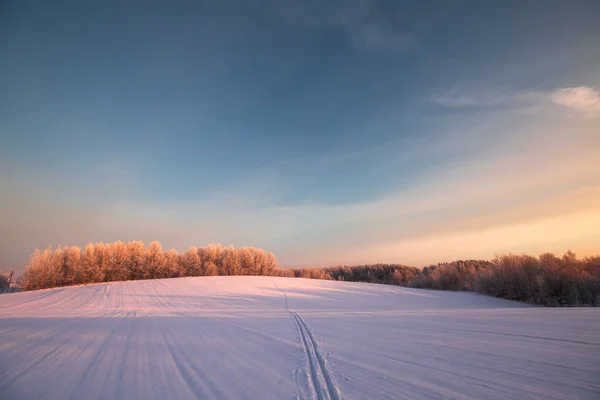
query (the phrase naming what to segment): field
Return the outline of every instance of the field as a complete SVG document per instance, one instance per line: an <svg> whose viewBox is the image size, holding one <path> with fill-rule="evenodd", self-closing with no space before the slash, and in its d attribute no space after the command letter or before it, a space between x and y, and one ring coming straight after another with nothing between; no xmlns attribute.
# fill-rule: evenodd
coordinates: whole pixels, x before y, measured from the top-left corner
<svg viewBox="0 0 600 400"><path fill-rule="evenodd" d="M600 308L539 308L465 292L443 292L366 284L287 278L233 276L119 282L0 295L0 398L14 399L348 399L600 399Z"/></svg>

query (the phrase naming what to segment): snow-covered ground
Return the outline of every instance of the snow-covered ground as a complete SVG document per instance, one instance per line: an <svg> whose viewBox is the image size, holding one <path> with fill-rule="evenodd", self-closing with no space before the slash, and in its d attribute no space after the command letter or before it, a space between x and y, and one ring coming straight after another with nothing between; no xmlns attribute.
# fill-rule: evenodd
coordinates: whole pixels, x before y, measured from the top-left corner
<svg viewBox="0 0 600 400"><path fill-rule="evenodd" d="M0 296L0 399L12 399L338 399L600 399L600 309L552 309L536 308L470 293L438 292L377 285L285 278L253 277L207 277L111 283Z"/></svg>

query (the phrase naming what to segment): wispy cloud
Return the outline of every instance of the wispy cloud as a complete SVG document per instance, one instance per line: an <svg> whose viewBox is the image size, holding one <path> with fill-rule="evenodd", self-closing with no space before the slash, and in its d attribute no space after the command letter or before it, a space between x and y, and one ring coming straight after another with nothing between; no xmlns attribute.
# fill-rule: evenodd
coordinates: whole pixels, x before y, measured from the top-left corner
<svg viewBox="0 0 600 400"><path fill-rule="evenodd" d="M479 90L456 87L449 90L433 94L430 99L432 103L451 109L505 108L522 109L552 104L557 105L595 116L600 115L600 91L588 86L581 86L577 87L560 88L550 91L538 91L532 90L528 91L492 90Z"/></svg>
<svg viewBox="0 0 600 400"><path fill-rule="evenodd" d="M304 0L297 2L287 2L283 3L284 12L288 19L316 29L335 29L346 38L349 44L359 51L386 53L402 53L414 47L417 42L414 34L407 31L390 20L378 2L373 0L336 0L332 1L314 0Z"/></svg>
<svg viewBox="0 0 600 400"><path fill-rule="evenodd" d="M600 91L590 87L582 86L577 87L565 88L554 90L551 98L554 103L589 114L596 115L600 115Z"/></svg>
<svg viewBox="0 0 600 400"><path fill-rule="evenodd" d="M469 89L458 87L433 94L430 99L432 103L436 104L443 107L453 109L476 108L517 108L531 105L547 101L548 97L547 93L532 90L528 91L512 91L503 89L487 90Z"/></svg>

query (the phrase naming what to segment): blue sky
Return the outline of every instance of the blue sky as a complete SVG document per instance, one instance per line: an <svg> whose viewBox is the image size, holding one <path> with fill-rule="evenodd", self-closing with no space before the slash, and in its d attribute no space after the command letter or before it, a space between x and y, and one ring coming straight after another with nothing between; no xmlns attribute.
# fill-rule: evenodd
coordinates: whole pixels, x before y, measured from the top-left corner
<svg viewBox="0 0 600 400"><path fill-rule="evenodd" d="M34 248L97 241L160 240L164 246L179 249L210 243L259 246L276 253L282 266L334 265L339 263L396 262L420 265L453 258L490 257L499 252L578 251L582 254L598 253L600 203L600 4L595 1L533 1L523 2L431 1L248 1L147 2L9 1L0 6L0 185L0 269L20 268Z"/></svg>

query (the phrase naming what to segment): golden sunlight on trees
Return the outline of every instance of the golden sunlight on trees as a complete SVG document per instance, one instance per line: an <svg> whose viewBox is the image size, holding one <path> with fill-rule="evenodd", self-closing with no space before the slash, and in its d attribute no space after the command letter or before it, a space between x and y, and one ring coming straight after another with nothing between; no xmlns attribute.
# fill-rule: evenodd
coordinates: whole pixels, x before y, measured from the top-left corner
<svg viewBox="0 0 600 400"><path fill-rule="evenodd" d="M232 247L224 248L217 244L198 249L193 247L181 254L174 250L163 251L161 244L155 240L146 247L139 241L133 241L126 244L118 241L110 244L99 243L86 245L83 250L76 246L51 248L42 251L37 250L31 255L23 276L22 286L24 291L71 285L126 280L169 278L188 276L243 275L275 275L277 271L277 262L275 256L261 249L246 247L236 249Z"/></svg>

